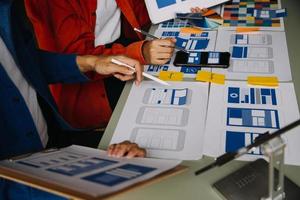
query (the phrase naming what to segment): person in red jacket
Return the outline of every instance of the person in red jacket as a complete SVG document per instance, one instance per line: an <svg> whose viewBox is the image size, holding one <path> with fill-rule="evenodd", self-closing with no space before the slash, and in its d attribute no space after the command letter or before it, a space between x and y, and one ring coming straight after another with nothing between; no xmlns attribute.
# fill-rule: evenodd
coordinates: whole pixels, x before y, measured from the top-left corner
<svg viewBox="0 0 300 200"><path fill-rule="evenodd" d="M163 64L167 62L173 54L175 42L175 39L161 39L149 41L144 41L144 36L134 31L134 27L148 31L151 23L143 0L40 0L25 0L27 14L33 25L37 38L39 47L44 50L55 52L99 55L116 54L123 54L127 56L138 60L142 64ZM117 85L107 77L94 74L86 74L94 81L90 83L56 85L52 86L52 92L61 113L68 122L75 127L80 128L94 128L106 125L111 115L112 109L107 95L118 96L121 91L116 91Z"/></svg>

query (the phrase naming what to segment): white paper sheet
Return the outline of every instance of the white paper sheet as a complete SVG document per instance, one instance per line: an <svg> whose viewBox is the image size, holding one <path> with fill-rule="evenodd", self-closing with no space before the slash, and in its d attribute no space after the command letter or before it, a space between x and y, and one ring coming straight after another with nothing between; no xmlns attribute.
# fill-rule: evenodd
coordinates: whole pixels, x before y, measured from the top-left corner
<svg viewBox="0 0 300 200"><path fill-rule="evenodd" d="M229 31L219 30L216 45L216 51L229 51L231 54L231 61L229 69L213 69L213 72L226 74L226 79L231 80L247 80L247 76L274 76L278 77L279 81L291 81L292 79L287 45L285 32L271 32L265 31L249 33L237 33L234 31Z"/></svg>
<svg viewBox="0 0 300 200"><path fill-rule="evenodd" d="M180 33L180 28L176 27L161 27L156 30L155 36L162 38L171 37L178 38L182 38L180 43L181 47L186 47L185 49L189 50L198 51L214 51L217 33L217 31L205 31L199 34L186 34ZM198 71L201 70L201 67L189 67L185 66L179 67L173 65L175 57L175 52L171 60L167 64L161 65L146 65L144 70L148 73L158 76L160 71L170 71L183 72L185 77L191 78L195 78ZM165 26L172 26L171 22L167 22L169 23L165 23ZM202 68L207 71L211 71L211 68ZM187 45L184 45L185 39Z"/></svg>
<svg viewBox="0 0 300 200"><path fill-rule="evenodd" d="M229 0L147 0L145 1L151 21L155 24L171 19L175 17L175 13L181 13L190 12L190 9L193 7L208 8L222 3L227 1Z"/></svg>
<svg viewBox="0 0 300 200"><path fill-rule="evenodd" d="M261 88L248 86L246 82L234 81L227 81L226 85L222 86L213 84L210 89L209 105L206 125L205 136L204 154L211 156L216 157L226 152L235 150L251 143L258 135L267 131L273 132L300 118L293 83L281 83L279 88ZM300 165L300 156L296 153L300 151L299 143L300 139L300 127L299 127L282 136L287 143L285 155L285 164ZM241 158L243 160L252 160L261 156L261 151L258 147L255 151L246 155Z"/></svg>
<svg viewBox="0 0 300 200"><path fill-rule="evenodd" d="M122 158L114 158L106 156L106 152L96 149L73 145L69 147L61 149L58 151L37 153L27 157L13 161L6 160L0 161L0 165L18 170L35 177L46 180L49 182L57 184L95 197L104 195L115 192L134 184L148 179L177 166L181 162L174 160L163 160L144 158L136 158L132 159Z"/></svg>
<svg viewBox="0 0 300 200"><path fill-rule="evenodd" d="M126 103L110 143L117 143L126 140L138 143L142 147L147 148L147 155L151 157L172 159L191 160L202 158L202 151L205 121L207 107L208 87L208 83L190 82L168 82L172 85L167 87L158 84L152 81L144 81L140 87L133 85Z"/></svg>

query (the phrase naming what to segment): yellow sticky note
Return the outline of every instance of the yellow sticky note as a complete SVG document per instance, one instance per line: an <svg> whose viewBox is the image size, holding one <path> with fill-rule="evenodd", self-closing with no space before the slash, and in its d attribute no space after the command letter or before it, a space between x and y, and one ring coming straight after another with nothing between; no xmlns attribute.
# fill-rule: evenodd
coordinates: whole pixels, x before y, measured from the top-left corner
<svg viewBox="0 0 300 200"><path fill-rule="evenodd" d="M237 33L250 32L260 31L260 28L258 27L237 27L236 30Z"/></svg>
<svg viewBox="0 0 300 200"><path fill-rule="evenodd" d="M167 71L162 71L159 73L159 77L161 80L168 81L182 81L184 76L184 73L183 72Z"/></svg>
<svg viewBox="0 0 300 200"><path fill-rule="evenodd" d="M206 71L201 70L197 72L196 79L198 81L206 82L210 82L212 78L212 73L207 71Z"/></svg>
<svg viewBox="0 0 300 200"><path fill-rule="evenodd" d="M276 77L262 77L254 76L250 76L247 78L248 84L253 85L266 86L273 87L277 87L279 84L278 78Z"/></svg>
<svg viewBox="0 0 300 200"><path fill-rule="evenodd" d="M226 75L222 74L213 73L212 76L211 82L214 83L224 85L225 83L225 76Z"/></svg>
<svg viewBox="0 0 300 200"><path fill-rule="evenodd" d="M181 33L194 34L199 34L203 32L203 30L201 28L197 27L182 27L180 30Z"/></svg>

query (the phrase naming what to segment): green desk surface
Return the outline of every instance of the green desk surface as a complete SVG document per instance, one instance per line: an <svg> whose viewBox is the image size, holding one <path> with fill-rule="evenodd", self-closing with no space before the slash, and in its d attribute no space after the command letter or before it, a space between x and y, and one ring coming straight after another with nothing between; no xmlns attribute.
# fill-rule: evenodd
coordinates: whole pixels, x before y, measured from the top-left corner
<svg viewBox="0 0 300 200"><path fill-rule="evenodd" d="M190 168L188 170L180 174L161 181L157 183L139 188L117 196L113 199L147 200L148 199L164 199L180 200L185 199L187 200L192 199L217 200L221 199L211 186L214 182L232 172L246 163L239 161L234 161L225 165L225 166L211 170L206 173L199 176L194 176L194 172L198 169L213 161L213 158L205 157L197 161L185 161L182 163ZM293 79L299 105L300 99L300 22L300 1L296 0L282 0L282 7L288 9L288 18L285 19L285 26L290 59L292 70ZM100 149L106 149L109 143L129 93L131 87L131 83L127 83L103 137L99 145ZM300 167L290 166L285 167L286 176L299 185L300 185Z"/></svg>

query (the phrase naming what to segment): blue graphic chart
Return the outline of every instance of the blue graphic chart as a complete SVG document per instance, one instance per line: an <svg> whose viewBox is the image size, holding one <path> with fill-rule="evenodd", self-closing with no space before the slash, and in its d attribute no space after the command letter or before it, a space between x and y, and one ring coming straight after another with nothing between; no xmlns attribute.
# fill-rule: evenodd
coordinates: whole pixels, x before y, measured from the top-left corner
<svg viewBox="0 0 300 200"><path fill-rule="evenodd" d="M279 123L279 118L278 111L276 110L258 109L238 108L229 108L231 107L227 108L227 125L230 126L254 127L265 128L269 128L278 129L280 128Z"/></svg>
<svg viewBox="0 0 300 200"><path fill-rule="evenodd" d="M263 88L245 88L233 87L229 87L228 90L228 103L241 104L247 104L266 105L277 105L276 91L275 89Z"/></svg>
<svg viewBox="0 0 300 200"><path fill-rule="evenodd" d="M112 187L127 181L135 179L141 176L156 170L155 168L148 167L130 164L126 164L116 168L110 169L106 171L98 173L85 177L82 178L82 179L107 186Z"/></svg>
<svg viewBox="0 0 300 200"><path fill-rule="evenodd" d="M187 50L199 50L206 49L208 45L209 41L209 39L205 38L192 38L188 39L177 37L176 44L176 46L183 48Z"/></svg>
<svg viewBox="0 0 300 200"><path fill-rule="evenodd" d="M69 176L74 176L83 173L93 170L103 168L110 165L118 163L117 161L108 160L96 158L87 158L89 159L81 160L59 166L47 169L47 171L49 171L64 175Z"/></svg>
<svg viewBox="0 0 300 200"><path fill-rule="evenodd" d="M180 73L181 72L182 72L186 74L197 74L200 69L201 71L201 67L196 67L186 66L182 66L181 69Z"/></svg>
<svg viewBox="0 0 300 200"><path fill-rule="evenodd" d="M162 34L162 36L163 38L168 37L178 37L180 33L179 31L164 31Z"/></svg>
<svg viewBox="0 0 300 200"><path fill-rule="evenodd" d="M255 138L259 136L259 134L258 133L244 132L240 132L226 131L226 139L225 148L225 152L235 152L239 149L243 147L247 146L253 143L254 143ZM257 148L247 154L258 155L262 155L261 149L259 148Z"/></svg>
<svg viewBox="0 0 300 200"><path fill-rule="evenodd" d="M168 71L169 67L170 66L164 65L149 65L146 71L149 72L157 72L164 71Z"/></svg>

